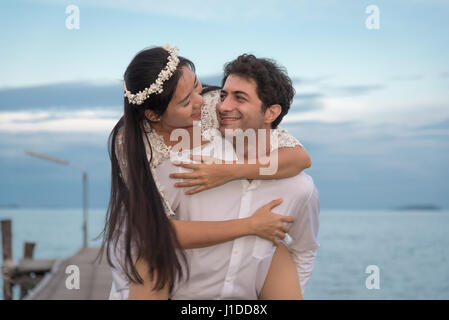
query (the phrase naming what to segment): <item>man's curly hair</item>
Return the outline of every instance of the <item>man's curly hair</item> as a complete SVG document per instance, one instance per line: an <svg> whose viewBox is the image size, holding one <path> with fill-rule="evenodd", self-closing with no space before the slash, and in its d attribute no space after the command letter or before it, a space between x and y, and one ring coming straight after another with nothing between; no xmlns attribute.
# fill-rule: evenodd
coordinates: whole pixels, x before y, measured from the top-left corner
<svg viewBox="0 0 449 320"><path fill-rule="evenodd" d="M257 85L257 93L259 98L262 102L262 111L265 112L268 107L275 104L279 104L282 108L280 115L272 122L271 126L273 129L277 127L285 115L287 114L295 94L295 90L285 68L277 65L274 60L263 58L258 58L251 54L242 54L234 60L224 65L224 76L222 82L223 87L229 75L233 74L248 79L253 79Z"/></svg>

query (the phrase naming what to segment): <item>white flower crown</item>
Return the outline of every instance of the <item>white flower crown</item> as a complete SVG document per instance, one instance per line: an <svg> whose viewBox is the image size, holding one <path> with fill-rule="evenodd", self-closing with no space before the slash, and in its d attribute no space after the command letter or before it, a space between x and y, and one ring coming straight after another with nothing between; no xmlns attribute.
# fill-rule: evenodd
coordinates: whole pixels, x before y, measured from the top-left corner
<svg viewBox="0 0 449 320"><path fill-rule="evenodd" d="M126 83L124 82L125 93L124 96L128 98L129 103L133 104L140 105L153 93L159 94L163 92L163 83L171 77L175 71L179 63L179 59L176 52L179 50L176 46L172 48L168 43L162 47L169 52L168 62L165 68L161 70L155 82L148 87L139 92L135 94L131 93L126 87Z"/></svg>

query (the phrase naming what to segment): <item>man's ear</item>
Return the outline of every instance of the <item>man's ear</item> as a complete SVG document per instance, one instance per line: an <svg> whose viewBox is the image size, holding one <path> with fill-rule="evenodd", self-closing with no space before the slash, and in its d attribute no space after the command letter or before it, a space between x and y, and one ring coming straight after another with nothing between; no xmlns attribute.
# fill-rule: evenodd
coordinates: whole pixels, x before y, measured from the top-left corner
<svg viewBox="0 0 449 320"><path fill-rule="evenodd" d="M264 119L264 120L266 124L270 124L275 121L280 114L282 110L282 108L279 104L275 104L268 107L265 112Z"/></svg>
<svg viewBox="0 0 449 320"><path fill-rule="evenodd" d="M145 116L149 121L154 122L159 122L160 120L160 116L157 116L152 110L146 109L144 112Z"/></svg>

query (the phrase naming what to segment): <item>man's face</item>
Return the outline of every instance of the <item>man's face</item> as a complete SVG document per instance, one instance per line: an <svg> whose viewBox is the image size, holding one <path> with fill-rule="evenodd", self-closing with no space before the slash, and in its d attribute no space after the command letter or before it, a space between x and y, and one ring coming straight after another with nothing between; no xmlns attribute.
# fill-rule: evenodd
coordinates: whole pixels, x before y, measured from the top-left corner
<svg viewBox="0 0 449 320"><path fill-rule="evenodd" d="M262 103L257 94L257 83L252 79L241 78L240 76L231 74L226 80L226 81L221 92L221 97L220 101L217 105L217 113L220 126L220 132L224 135L226 129L241 129L244 131L250 128L254 129L271 128L264 123L264 114L262 111Z"/></svg>

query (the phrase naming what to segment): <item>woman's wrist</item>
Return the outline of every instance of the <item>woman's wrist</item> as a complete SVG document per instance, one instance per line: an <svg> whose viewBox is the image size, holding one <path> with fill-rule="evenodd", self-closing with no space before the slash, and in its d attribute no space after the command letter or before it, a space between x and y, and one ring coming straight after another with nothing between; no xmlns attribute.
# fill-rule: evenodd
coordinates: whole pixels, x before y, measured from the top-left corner
<svg viewBox="0 0 449 320"><path fill-rule="evenodd" d="M242 179L244 176L243 168L241 168L239 164L223 164L224 167L225 165L225 171L228 178L229 176L229 180L227 181L239 180L237 179Z"/></svg>
<svg viewBox="0 0 449 320"><path fill-rule="evenodd" d="M257 235L257 228L253 217L252 216L250 217L240 219L244 225L245 234L248 235Z"/></svg>

